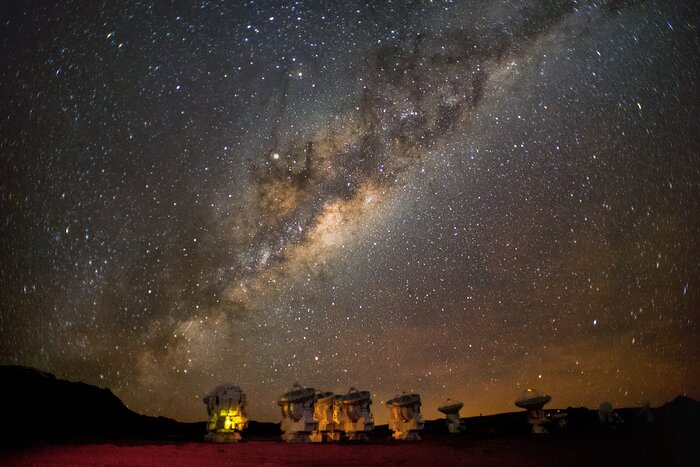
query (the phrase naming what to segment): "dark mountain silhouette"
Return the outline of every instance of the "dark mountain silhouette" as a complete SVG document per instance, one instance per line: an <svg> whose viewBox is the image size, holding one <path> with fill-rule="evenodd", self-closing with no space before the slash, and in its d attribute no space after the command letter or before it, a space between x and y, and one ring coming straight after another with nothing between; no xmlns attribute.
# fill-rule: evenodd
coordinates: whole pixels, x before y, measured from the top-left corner
<svg viewBox="0 0 700 467"><path fill-rule="evenodd" d="M35 440L108 439L136 438L141 439L182 438L193 438L204 433L205 423L180 423L168 418L144 416L131 411L109 390L78 382L71 382L55 378L55 376L32 368L20 366L0 366L0 402L3 414L0 423L0 433L4 443Z"/></svg>

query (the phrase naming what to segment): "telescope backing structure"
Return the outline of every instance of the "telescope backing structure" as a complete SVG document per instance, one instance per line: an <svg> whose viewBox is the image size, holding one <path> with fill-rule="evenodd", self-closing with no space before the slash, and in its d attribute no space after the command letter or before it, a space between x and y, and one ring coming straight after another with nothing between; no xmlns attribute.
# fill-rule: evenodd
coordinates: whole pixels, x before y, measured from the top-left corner
<svg viewBox="0 0 700 467"><path fill-rule="evenodd" d="M368 435L374 428L374 422L370 410L371 400L369 391L359 391L352 386L347 394L339 398L338 401L341 406L341 411L342 419L340 420L342 429L347 439L353 441L369 441Z"/></svg>
<svg viewBox="0 0 700 467"><path fill-rule="evenodd" d="M438 411L446 415L447 426L450 433L454 434L459 432L465 428L460 418L459 413L464 404L460 402L449 399L447 399L443 404L438 407Z"/></svg>
<svg viewBox="0 0 700 467"><path fill-rule="evenodd" d="M314 410L314 418L318 423L318 429L310 435L311 442L340 441L343 436L350 441L369 441L368 433L374 429L374 422L370 410L371 401L369 391L359 391L351 387L346 395L335 395L329 392L320 392L316 394Z"/></svg>
<svg viewBox="0 0 700 467"><path fill-rule="evenodd" d="M203 402L207 405L207 409L209 418L207 426L208 431L205 437L206 441L223 443L230 442L237 442L241 440L241 433L248 423L248 419L245 411L246 401L246 397L239 387L231 384L224 384L218 386L207 396L203 398Z"/></svg>
<svg viewBox="0 0 700 467"><path fill-rule="evenodd" d="M551 396L542 393L535 389L529 388L524 392L522 393L515 403L516 406L527 409L528 421L532 426L532 432L540 434L548 432L544 425L550 423L550 420L546 418L543 406L551 400Z"/></svg>
<svg viewBox="0 0 700 467"><path fill-rule="evenodd" d="M421 401L419 394L404 394L387 401L385 404L390 410L389 428L394 431L392 438L398 440L421 440L420 436L418 432L424 428L424 421L420 412Z"/></svg>
<svg viewBox="0 0 700 467"><path fill-rule="evenodd" d="M282 412L282 419L280 427L283 432L282 439L287 442L294 443L305 443L311 441L311 434L318 429L318 423L314 418L314 405L316 396L316 392L314 388L303 388L299 384L295 383L291 390L280 397L278 401Z"/></svg>
<svg viewBox="0 0 700 467"><path fill-rule="evenodd" d="M622 420L619 415L614 409L612 404L609 402L603 402L599 405L598 412L599 420L602 425L608 427L614 427L618 426L622 424Z"/></svg>
<svg viewBox="0 0 700 467"><path fill-rule="evenodd" d="M317 430L310 435L311 442L320 443L326 441L340 441L342 433L339 420L342 418L341 409L341 405L338 399L342 396L327 392L317 392L314 408L313 417L318 423Z"/></svg>

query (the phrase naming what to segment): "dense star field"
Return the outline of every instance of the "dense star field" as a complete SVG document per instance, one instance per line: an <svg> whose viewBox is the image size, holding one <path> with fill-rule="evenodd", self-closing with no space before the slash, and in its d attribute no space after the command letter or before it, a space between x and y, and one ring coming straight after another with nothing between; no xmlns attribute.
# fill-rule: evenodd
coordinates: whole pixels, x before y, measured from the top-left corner
<svg viewBox="0 0 700 467"><path fill-rule="evenodd" d="M403 391L420 392L426 418L437 417L436 404L448 397L466 402L462 416L517 410L512 401L529 385L552 394L553 407L658 404L682 393L700 399L700 34L700 7L695 1L431 1L427 2L189 2L11 2L0 10L0 364L21 364L112 389L132 410L187 421L207 418L202 397L220 382L238 383L247 394L251 419L279 421L276 399L294 383L344 393L351 385L372 391L376 420L387 421L382 402Z"/></svg>

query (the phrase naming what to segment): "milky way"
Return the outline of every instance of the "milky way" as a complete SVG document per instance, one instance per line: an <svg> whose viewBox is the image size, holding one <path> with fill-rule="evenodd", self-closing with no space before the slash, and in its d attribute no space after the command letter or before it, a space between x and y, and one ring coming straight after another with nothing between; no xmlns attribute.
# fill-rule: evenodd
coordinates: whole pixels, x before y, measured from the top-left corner
<svg viewBox="0 0 700 467"><path fill-rule="evenodd" d="M205 2L25 3L5 8L0 17L0 118L1 248L0 364L31 365L61 377L109 387L136 412L200 421L206 413L201 397L217 384L230 381L245 389L253 419L278 421L275 399L295 382L340 393L352 386L372 391L376 420L387 421L380 403L403 391L421 392L426 417L437 417L436 404L448 397L465 401L464 415L514 410L513 399L529 385L552 393L554 406L660 404L680 393L700 398L700 292L700 120L698 7L691 1L423 2Z"/></svg>

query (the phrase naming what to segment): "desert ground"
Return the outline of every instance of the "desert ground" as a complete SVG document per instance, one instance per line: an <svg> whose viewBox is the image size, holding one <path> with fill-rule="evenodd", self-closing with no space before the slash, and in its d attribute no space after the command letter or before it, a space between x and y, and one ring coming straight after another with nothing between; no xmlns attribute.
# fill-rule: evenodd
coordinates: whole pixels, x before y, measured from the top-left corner
<svg viewBox="0 0 700 467"><path fill-rule="evenodd" d="M181 466L204 465L468 465L481 466L588 466L699 465L697 451L693 451L690 443L681 443L676 439L658 434L599 432L595 433L564 433L548 435L522 435L496 438L474 439L461 435L440 439L430 439L408 443L383 440L362 444L286 444L274 439L254 439L235 444L212 444L201 442L128 442L73 444L40 444L28 445L6 451L3 463L11 465L70 465L151 466L162 465Z"/></svg>

